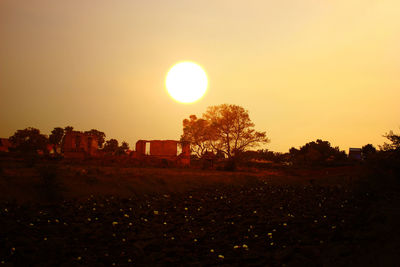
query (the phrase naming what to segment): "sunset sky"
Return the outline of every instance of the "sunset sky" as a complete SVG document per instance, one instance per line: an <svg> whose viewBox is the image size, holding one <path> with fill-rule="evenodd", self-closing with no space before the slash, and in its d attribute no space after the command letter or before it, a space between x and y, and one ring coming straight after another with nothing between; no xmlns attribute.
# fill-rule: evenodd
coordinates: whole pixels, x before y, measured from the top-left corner
<svg viewBox="0 0 400 267"><path fill-rule="evenodd" d="M326 140L346 151L351 147L360 147L368 143L378 145L386 141L381 135L390 130L400 133L400 0L346 0L324 1L317 0L249 1L220 0L184 1L153 0L139 1L71 0L67 1L43 0L0 0L0 137L9 137L18 129L34 126L47 135L54 127L72 125L78 130L98 129L105 132L108 138L128 141L132 148L138 139L179 139L182 132L182 120L192 114L201 115L208 106L226 103L239 105L248 110L257 130L266 132L272 142L264 147L274 151L286 152L292 146L298 147L318 138ZM203 67L209 78L209 87L204 97L193 104L182 104L173 100L166 91L165 78L168 71L175 63L186 60L194 61Z"/></svg>

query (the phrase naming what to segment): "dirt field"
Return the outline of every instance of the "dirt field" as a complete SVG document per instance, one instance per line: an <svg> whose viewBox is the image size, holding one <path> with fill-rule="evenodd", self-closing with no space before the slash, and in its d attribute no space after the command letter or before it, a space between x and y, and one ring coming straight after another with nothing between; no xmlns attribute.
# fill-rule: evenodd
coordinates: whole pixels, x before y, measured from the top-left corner
<svg viewBox="0 0 400 267"><path fill-rule="evenodd" d="M27 266L82 265L91 266L158 265L201 266L207 265L294 266L396 266L398 262L399 242L399 210L397 206L399 195L393 191L383 193L360 186L361 169L354 167L343 167L312 170L281 170L233 172L159 168L125 168L112 166L86 165L61 162L3 162L0 171L0 262L8 265Z"/></svg>

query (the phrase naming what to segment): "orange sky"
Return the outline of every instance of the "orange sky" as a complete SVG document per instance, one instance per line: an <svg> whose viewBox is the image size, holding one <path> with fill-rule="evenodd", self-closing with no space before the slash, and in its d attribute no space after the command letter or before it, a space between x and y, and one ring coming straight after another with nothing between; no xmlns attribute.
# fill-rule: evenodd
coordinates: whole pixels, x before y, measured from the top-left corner
<svg viewBox="0 0 400 267"><path fill-rule="evenodd" d="M258 130L267 132L272 142L265 147L271 150L285 152L292 146L297 147L320 137L347 151L349 147L360 147L368 143L378 145L384 142L383 134L391 129L399 133L400 119L400 21L399 16L400 0L344 0L330 1L308 0L262 1L205 0L201 1L107 1L1 0L0 5L0 137L10 137L16 130L32 126L47 134L55 127L71 125L80 130L98 129L104 131L108 137L126 141L132 145L139 139L179 139L182 129L182 120L192 114L201 115L208 106L226 103L240 105L247 109ZM200 101L190 105L177 103L168 96L164 83L166 73L173 64L183 60L195 61L206 70L209 80L208 92Z"/></svg>

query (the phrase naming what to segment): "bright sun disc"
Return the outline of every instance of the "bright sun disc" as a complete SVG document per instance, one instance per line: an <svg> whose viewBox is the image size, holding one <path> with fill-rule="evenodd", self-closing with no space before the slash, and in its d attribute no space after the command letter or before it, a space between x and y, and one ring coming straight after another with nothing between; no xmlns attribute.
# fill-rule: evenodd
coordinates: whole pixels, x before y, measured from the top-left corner
<svg viewBox="0 0 400 267"><path fill-rule="evenodd" d="M190 103L195 101L199 99L203 96L206 91L208 83L207 75L203 69L198 65L192 62L182 62L174 65L169 71L166 78L166 87L168 92L172 98L179 102L186 103Z"/></svg>

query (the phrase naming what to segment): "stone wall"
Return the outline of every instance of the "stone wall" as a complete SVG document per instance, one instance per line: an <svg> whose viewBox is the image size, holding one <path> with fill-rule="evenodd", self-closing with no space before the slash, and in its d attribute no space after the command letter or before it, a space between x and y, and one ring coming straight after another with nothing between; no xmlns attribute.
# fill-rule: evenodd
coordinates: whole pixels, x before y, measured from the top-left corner
<svg viewBox="0 0 400 267"><path fill-rule="evenodd" d="M67 133L66 133L63 139L62 144L63 152L65 158L83 158L89 156L96 156L98 149L98 142L96 137L90 134L85 133L76 131L72 131Z"/></svg>
<svg viewBox="0 0 400 267"><path fill-rule="evenodd" d="M165 159L176 164L186 166L190 165L190 144L182 144L182 151L181 155L177 155L178 149L178 145L181 145L180 141L172 140L139 140L136 144L136 151L131 153L132 157L137 158L156 158ZM146 156L146 143L150 143L150 154Z"/></svg>

